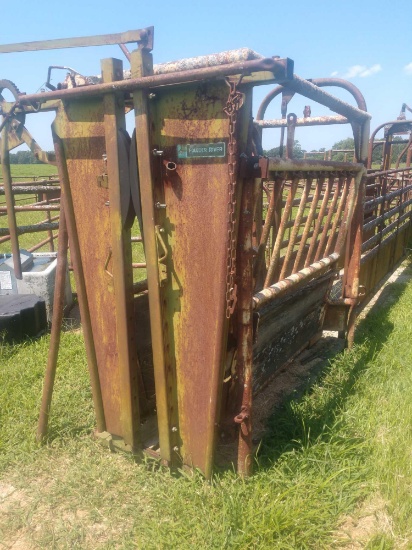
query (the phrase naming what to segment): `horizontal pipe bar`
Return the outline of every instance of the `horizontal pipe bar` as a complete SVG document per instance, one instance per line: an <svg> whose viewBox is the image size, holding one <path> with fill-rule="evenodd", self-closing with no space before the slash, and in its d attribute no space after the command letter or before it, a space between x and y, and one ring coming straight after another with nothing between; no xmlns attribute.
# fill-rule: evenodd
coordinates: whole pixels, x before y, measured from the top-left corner
<svg viewBox="0 0 412 550"><path fill-rule="evenodd" d="M412 198L411 200L406 201L394 208L388 211L367 223L363 227L363 231L366 232L372 230L372 229L393 216L399 212L404 210L408 206L412 203Z"/></svg>
<svg viewBox="0 0 412 550"><path fill-rule="evenodd" d="M148 28L123 32L123 33L90 36L84 37L64 38L51 40L27 42L2 45L0 45L0 53L7 53L31 51L59 49L82 47L110 45L145 42L153 35L153 26Z"/></svg>
<svg viewBox="0 0 412 550"><path fill-rule="evenodd" d="M41 223L41 224L22 226L17 227L17 234L20 235L27 233L31 233L40 232L48 230L54 230L59 228L59 223ZM0 228L0 236L9 236L9 228Z"/></svg>
<svg viewBox="0 0 412 550"><path fill-rule="evenodd" d="M325 125L342 124L346 124L350 122L346 117L340 116L319 116L315 117L297 118L296 122L293 126L306 126ZM288 127L287 119L268 119L266 120L255 120L254 125L260 128L271 128ZM318 154L324 154L322 152Z"/></svg>
<svg viewBox="0 0 412 550"><path fill-rule="evenodd" d="M56 205L29 205L25 206L14 206L14 210L17 212L44 211L60 211L60 206ZM0 207L0 213L7 212L7 207Z"/></svg>
<svg viewBox="0 0 412 550"><path fill-rule="evenodd" d="M412 168L408 168L404 167L406 168L395 169L385 170L386 171L371 172L371 169L368 169L367 179L371 179L380 176L378 177L384 176L388 176L395 173L406 172L411 175Z"/></svg>
<svg viewBox="0 0 412 550"><path fill-rule="evenodd" d="M364 211L365 213L373 210L375 206L376 206L384 202L387 202L398 196L406 193L412 189L412 185L408 185L408 186L397 189L397 190L375 198L369 201L365 202L364 207Z"/></svg>
<svg viewBox="0 0 412 550"><path fill-rule="evenodd" d="M288 289L299 284L300 283L311 278L325 269L330 267L339 260L341 254L333 253L331 255L318 261L290 276L258 292L253 298L253 306L256 310L273 300Z"/></svg>
<svg viewBox="0 0 412 550"><path fill-rule="evenodd" d="M57 178L53 178L49 179L45 178L33 179L33 176L29 176L31 181L14 181L12 182L13 186L30 185L38 185L43 183L47 185L50 185L55 183L59 183L60 180ZM1 183L1 179L0 177L0 181ZM23 176L18 176L21 177Z"/></svg>
<svg viewBox="0 0 412 550"><path fill-rule="evenodd" d="M411 217L411 211L408 211L401 216L397 219L393 221L390 225L386 226L383 230L372 237L363 243L361 249L362 253L363 253L370 249L380 240L392 231L397 227L399 227L402 223L402 227L404 225L404 221ZM381 245L384 241L383 239Z"/></svg>
<svg viewBox="0 0 412 550"><path fill-rule="evenodd" d="M346 171L350 173L354 173L361 172L364 168L363 164L358 163L354 163L330 161L310 160L306 159L302 160L290 159L283 159L271 157L269 159L269 172L290 171L308 171L323 172Z"/></svg>
<svg viewBox="0 0 412 550"><path fill-rule="evenodd" d="M25 186L21 185L16 188L13 184L12 191L14 195L19 194L43 193L50 193L61 190L60 186ZM0 196L5 194L3 186L0 186Z"/></svg>
<svg viewBox="0 0 412 550"><path fill-rule="evenodd" d="M294 77L288 84L288 88L325 106L330 108L333 111L351 120L364 121L371 119L371 115L365 111L351 105L346 102L341 100L330 94L314 84L295 75Z"/></svg>
<svg viewBox="0 0 412 550"><path fill-rule="evenodd" d="M160 86L171 85L188 82L192 82L254 72L267 71L274 73L274 80L283 81L288 81L291 60L287 59L262 58L260 59L224 65L157 75L153 75L108 83L85 86L26 95L20 95L18 101L19 105L31 105L57 99L69 100L81 97L93 97L116 92L132 92L136 90L156 88Z"/></svg>
<svg viewBox="0 0 412 550"><path fill-rule="evenodd" d="M49 237L38 243L32 247L28 249L28 252L32 252L31 253L46 245L58 238L59 233L55 233L52 237Z"/></svg>

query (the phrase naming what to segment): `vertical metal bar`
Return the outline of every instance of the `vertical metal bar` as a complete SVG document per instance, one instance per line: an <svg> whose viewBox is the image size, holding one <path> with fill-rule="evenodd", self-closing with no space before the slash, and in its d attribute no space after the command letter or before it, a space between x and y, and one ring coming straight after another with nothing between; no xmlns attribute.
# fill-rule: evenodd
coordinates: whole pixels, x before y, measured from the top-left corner
<svg viewBox="0 0 412 550"><path fill-rule="evenodd" d="M53 310L51 332L47 366L44 380L43 391L36 437L37 441L41 442L47 434L49 416L52 398L55 377L56 373L62 323L64 309L65 287L67 266L68 238L64 208L61 207L60 218L56 273L53 304Z"/></svg>
<svg viewBox="0 0 412 550"><path fill-rule="evenodd" d="M328 213L319 243L316 252L315 256L314 261L317 261L324 256L324 249L333 216L335 212L336 207L340 193L343 183L343 178L339 177L332 200L329 206Z"/></svg>
<svg viewBox="0 0 412 550"><path fill-rule="evenodd" d="M292 257L293 251L303 215L304 211L306 207L307 200L312 183L312 177L308 177L305 183L305 185L302 193L298 211L295 218L293 228L289 240L287 251L285 255L279 279L285 278L289 268L290 261Z"/></svg>
<svg viewBox="0 0 412 550"><path fill-rule="evenodd" d="M324 255L325 256L329 255L331 250L333 249L333 245L335 241L337 234L337 228L341 221L341 217L345 207L349 189L350 181L350 177L346 177L343 189L338 206L334 219L325 250Z"/></svg>
<svg viewBox="0 0 412 550"><path fill-rule="evenodd" d="M271 227L272 227L277 205L282 196L283 185L282 184L283 180L277 177L273 183L273 187L263 228L260 239L260 241L256 258L256 270L255 277L257 282L256 284L260 289L262 275L265 265L265 253Z"/></svg>
<svg viewBox="0 0 412 550"><path fill-rule="evenodd" d="M361 248L362 248L363 226L363 215L364 217L363 207L367 180L366 171L361 178L359 189L357 196L357 200L349 234L347 240L347 251L344 271L345 275L343 282L344 298L350 298L357 301L359 295ZM356 309L352 308L349 313L348 318L347 340L349 348L353 345L356 319Z"/></svg>
<svg viewBox="0 0 412 550"><path fill-rule="evenodd" d="M150 136L150 120L147 90L135 90L133 95L136 129L136 139L144 235L144 242L147 266L147 274L149 294L149 303L156 395L157 415L159 435L160 453L162 459L170 462L172 458L170 417L169 406L169 390L168 375L166 371L160 284L158 266L158 258L156 238L156 222L152 168L152 150ZM138 50L131 53L132 79L152 74L152 57L150 53L144 50Z"/></svg>
<svg viewBox="0 0 412 550"><path fill-rule="evenodd" d="M53 232L50 228L50 230L48 230L48 234L50 247L50 251L53 252L54 252L54 241ZM46 204L49 204L48 197L49 196L45 193L43 193L43 202L44 200ZM51 213L49 212L47 212L47 222L50 223L51 223Z"/></svg>
<svg viewBox="0 0 412 550"><path fill-rule="evenodd" d="M74 268L75 278L81 316L89 372L91 383L91 387L96 417L97 429L100 432L106 431L106 427L100 382L98 371L95 348L92 330L90 314L88 303L79 243L75 219L74 209L62 140L61 140L53 130L53 138L56 156L56 160L62 189L61 206L65 213L70 245L70 253Z"/></svg>
<svg viewBox="0 0 412 550"><path fill-rule="evenodd" d="M115 298L115 312L119 370L120 378L120 398L121 420L124 442L136 450L139 443L139 414L136 371L138 362L136 345L134 339L133 278L131 244L131 230L125 227L125 222L122 218L122 195L126 195L125 200L131 201L130 182L126 175L126 181L121 181L120 148L119 136L120 130L125 128L124 104L122 97L115 94L108 94L103 97L104 107L104 121L109 191L112 264L112 269ZM123 65L121 61L116 59L104 59L101 64L103 82L111 82L123 79Z"/></svg>
<svg viewBox="0 0 412 550"><path fill-rule="evenodd" d="M317 179L315 191L306 223L301 239L300 245L298 251L293 268L292 272L298 271L299 266L310 230L312 223L314 219L318 204L319 199L324 182L325 178L324 177L320 177Z"/></svg>
<svg viewBox="0 0 412 550"><path fill-rule="evenodd" d="M253 250L252 245L253 213L253 180L245 180L244 182L240 213L238 254L239 270L238 303L237 330L237 360L236 364L237 384L240 391L240 412L235 418L235 422L239 424L238 458L237 465L238 473L242 476L250 475L252 467L252 374L253 352Z"/></svg>
<svg viewBox="0 0 412 550"><path fill-rule="evenodd" d="M3 182L6 201L8 221L13 259L15 278L21 280L22 278L22 270L18 238L16 216L14 208L14 200L12 188L12 180L10 168L10 159L8 147L8 132L9 124L6 122L1 134L1 161L3 178Z"/></svg>
<svg viewBox="0 0 412 550"><path fill-rule="evenodd" d="M354 211L362 173L358 173L354 178L349 180L349 191L344 213L341 223L339 225L339 229L337 233L335 242L333 250L337 253L341 254L353 216Z"/></svg>
<svg viewBox="0 0 412 550"><path fill-rule="evenodd" d="M324 193L318 216L310 243L308 252L306 256L305 265L304 267L308 267L312 262L312 258L315 252L315 248L321 228L322 228L323 219L325 216L326 210L328 206L330 194L331 193L334 179L332 175L328 180Z"/></svg>
<svg viewBox="0 0 412 550"><path fill-rule="evenodd" d="M292 209L294 197L295 196L299 180L298 178L294 178L291 184L285 207L277 234L275 244L272 253L270 262L264 284L265 288L272 284L272 280L275 275L279 263L281 246L286 225L288 221Z"/></svg>

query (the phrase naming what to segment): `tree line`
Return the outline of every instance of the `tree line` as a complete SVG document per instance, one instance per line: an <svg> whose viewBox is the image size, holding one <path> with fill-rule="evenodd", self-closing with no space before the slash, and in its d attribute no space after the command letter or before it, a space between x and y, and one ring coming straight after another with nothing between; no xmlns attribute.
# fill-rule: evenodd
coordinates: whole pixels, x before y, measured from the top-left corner
<svg viewBox="0 0 412 550"><path fill-rule="evenodd" d="M332 146L331 150L354 150L354 138L346 138L337 142ZM392 153L391 157L392 163L396 162L400 154L404 149L407 143L394 143L392 146ZM372 156L372 164L379 164L382 162L383 146L381 145L374 148ZM294 140L293 157L296 159L301 159L307 151L302 148L298 140ZM279 147L275 147L264 151L265 156L274 157L279 156L280 149ZM345 160L345 152L337 152L333 154L332 160L340 162ZM322 153L326 151L325 147L315 151L313 150L309 152L317 152ZM403 136L395 136L393 140L397 141ZM406 156L406 152L403 156L402 160L404 163ZM348 154L348 161L352 160L350 154ZM285 154L285 146L283 150Z"/></svg>
<svg viewBox="0 0 412 550"><path fill-rule="evenodd" d="M10 153L9 157L10 159L10 164L39 164L41 163L31 151L19 151L16 153Z"/></svg>

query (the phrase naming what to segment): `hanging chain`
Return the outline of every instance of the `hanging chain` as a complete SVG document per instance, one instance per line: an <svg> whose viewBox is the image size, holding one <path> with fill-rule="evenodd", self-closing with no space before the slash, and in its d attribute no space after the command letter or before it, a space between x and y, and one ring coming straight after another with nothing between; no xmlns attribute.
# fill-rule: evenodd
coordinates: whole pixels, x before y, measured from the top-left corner
<svg viewBox="0 0 412 550"><path fill-rule="evenodd" d="M245 96L236 89L241 80L241 77L238 83L233 82L229 82L230 90L226 106L223 110L229 118L228 160L228 172L229 176L228 191L228 236L227 259L226 290L226 318L229 319L233 312L237 301L237 285L235 284L236 264L236 183L237 151L236 128L238 110L242 107Z"/></svg>

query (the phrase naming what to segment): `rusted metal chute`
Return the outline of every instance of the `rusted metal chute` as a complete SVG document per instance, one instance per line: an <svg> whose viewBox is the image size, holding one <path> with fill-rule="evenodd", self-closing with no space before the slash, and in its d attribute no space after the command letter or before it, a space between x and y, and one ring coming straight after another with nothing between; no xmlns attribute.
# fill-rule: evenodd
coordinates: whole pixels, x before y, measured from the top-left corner
<svg viewBox="0 0 412 550"><path fill-rule="evenodd" d="M248 48L153 66L153 28L118 35L29 43L26 50L120 43L131 68L114 58L102 60L100 77L80 77L73 68L62 85L37 94L17 95L15 102L1 102L4 118L54 110L53 134L67 235L62 230L59 247L64 257L68 238L73 261L97 419L97 434L113 448L151 454L170 466L184 465L199 468L207 477L211 476L218 442L224 433L240 475L250 474L253 451L253 398L272 378L278 369L320 336L324 327L339 331L352 340L356 309L362 297L360 278L370 114L358 89L335 79L304 80L293 74L293 62L287 58L263 58ZM294 131L302 126L350 123L355 141L355 163L293 159ZM278 127L286 137L286 158L263 158L261 136L266 127ZM307 108L302 119L286 111L295 93L333 109L333 116L312 118ZM253 122L252 103L254 85L276 84ZM54 328L45 387L51 388L56 364L58 336ZM267 103L282 92L281 119L262 120ZM357 106L347 104L322 88L335 85L345 88L354 96ZM44 397L38 436L44 438L50 406L50 389ZM135 262L132 245L143 240L145 261ZM127 133L125 112L134 109L134 131ZM147 269L147 281L136 280L135 267ZM0 46L0 52L25 51L22 45ZM55 326L59 326L62 309L56 308ZM124 43L135 43L138 48L129 52ZM136 235L134 220L137 216L141 231Z"/></svg>

